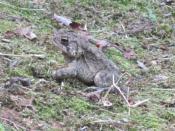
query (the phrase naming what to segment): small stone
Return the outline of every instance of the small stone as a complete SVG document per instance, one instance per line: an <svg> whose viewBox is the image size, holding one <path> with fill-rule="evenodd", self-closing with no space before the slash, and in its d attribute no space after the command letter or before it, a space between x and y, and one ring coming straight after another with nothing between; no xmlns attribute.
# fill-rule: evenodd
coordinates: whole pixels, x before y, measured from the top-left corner
<svg viewBox="0 0 175 131"><path fill-rule="evenodd" d="M12 42L8 39L1 39L1 41L6 43L10 43Z"/></svg>

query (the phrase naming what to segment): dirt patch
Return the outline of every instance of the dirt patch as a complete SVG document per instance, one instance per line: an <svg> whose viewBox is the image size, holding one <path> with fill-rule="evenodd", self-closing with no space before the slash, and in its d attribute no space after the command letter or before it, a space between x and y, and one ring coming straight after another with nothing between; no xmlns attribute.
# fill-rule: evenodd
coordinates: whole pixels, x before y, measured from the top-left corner
<svg viewBox="0 0 175 131"><path fill-rule="evenodd" d="M150 33L154 30L152 29L155 29L155 27L153 23L150 19L146 18L143 17L143 18L131 20L127 20L120 24L120 26L116 29L114 30L116 30L115 33L117 33L119 35L128 35L133 36L143 33L143 34Z"/></svg>

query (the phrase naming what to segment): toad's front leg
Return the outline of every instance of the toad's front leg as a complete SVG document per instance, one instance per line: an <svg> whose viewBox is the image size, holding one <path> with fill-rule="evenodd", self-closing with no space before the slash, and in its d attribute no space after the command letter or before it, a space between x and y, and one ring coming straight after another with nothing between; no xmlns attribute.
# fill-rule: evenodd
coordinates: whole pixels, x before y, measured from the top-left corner
<svg viewBox="0 0 175 131"><path fill-rule="evenodd" d="M52 76L55 80L59 81L63 80L63 79L75 77L77 76L77 68L74 62L73 62L71 63L67 66L67 67L59 69L55 71L54 70Z"/></svg>

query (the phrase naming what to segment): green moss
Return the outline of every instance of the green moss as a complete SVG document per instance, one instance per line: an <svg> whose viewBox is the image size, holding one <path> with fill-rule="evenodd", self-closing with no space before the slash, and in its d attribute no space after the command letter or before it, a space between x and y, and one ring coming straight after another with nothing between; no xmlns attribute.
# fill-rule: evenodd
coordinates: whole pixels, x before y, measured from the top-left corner
<svg viewBox="0 0 175 131"><path fill-rule="evenodd" d="M70 98L59 96L57 96L53 94L48 93L46 99L48 100L45 100L46 104L42 103L40 103L41 99L45 99L40 97L40 98L36 100L36 106L38 110L39 117L44 120L46 120L50 118L54 118L60 120L62 120L65 114L64 115L64 110L70 110L72 112L77 113L75 114L80 115L87 112L90 111L90 104L84 100L74 97Z"/></svg>
<svg viewBox="0 0 175 131"><path fill-rule="evenodd" d="M17 67L12 69L11 69L7 71L10 77L11 76L16 76L29 77L31 76L31 74L30 70L24 67L23 68Z"/></svg>
<svg viewBox="0 0 175 131"><path fill-rule="evenodd" d="M167 111L163 112L163 114L161 116L161 118L165 119L169 121L175 121L175 112L173 111Z"/></svg>
<svg viewBox="0 0 175 131"><path fill-rule="evenodd" d="M173 31L171 26L168 24L161 24L159 28L159 30L163 30L167 33L172 33L172 31Z"/></svg>
<svg viewBox="0 0 175 131"><path fill-rule="evenodd" d="M0 122L0 131L5 131L4 127Z"/></svg>
<svg viewBox="0 0 175 131"><path fill-rule="evenodd" d="M54 61L60 64L63 64L64 62L64 58L62 54L57 52L58 51L49 51L49 53L47 55L47 62L52 63L53 62L54 64Z"/></svg>
<svg viewBox="0 0 175 131"><path fill-rule="evenodd" d="M40 97L39 98L35 100L35 105L38 111L38 113L36 113L40 116L37 116L41 119L46 120L53 118L57 119L61 119L63 116L60 114L58 113L63 110L63 109L66 105L65 104L64 99L63 99L59 96L55 96L53 94L53 97L49 95L51 94L48 94L48 96L52 97L52 98L46 98L48 99L43 101L47 101L45 102L47 103L42 103L40 102L41 100L42 102L44 98ZM51 99L53 98L54 97L54 99ZM48 102L49 100L49 104Z"/></svg>
<svg viewBox="0 0 175 131"><path fill-rule="evenodd" d="M73 96L71 103L70 102L70 107L74 110L79 113L87 113L88 112L90 108L90 104L84 100L74 97Z"/></svg>
<svg viewBox="0 0 175 131"><path fill-rule="evenodd" d="M115 49L111 49L107 51L107 57L113 61L119 65L117 66L119 66L123 69L127 71L132 74L136 74L140 72L139 71L133 61L128 60L125 58L123 56L120 52Z"/></svg>
<svg viewBox="0 0 175 131"><path fill-rule="evenodd" d="M161 119L155 115L149 113L145 114L139 114L135 112L134 113L132 117L133 118L131 119L139 124L136 126L140 127L139 126L143 129L143 128L146 129L151 128L152 129L156 129L160 128L161 123L163 122L162 119Z"/></svg>
<svg viewBox="0 0 175 131"><path fill-rule="evenodd" d="M0 33L3 33L7 31L11 31L11 30L15 29L16 25L14 22L7 20L0 20Z"/></svg>

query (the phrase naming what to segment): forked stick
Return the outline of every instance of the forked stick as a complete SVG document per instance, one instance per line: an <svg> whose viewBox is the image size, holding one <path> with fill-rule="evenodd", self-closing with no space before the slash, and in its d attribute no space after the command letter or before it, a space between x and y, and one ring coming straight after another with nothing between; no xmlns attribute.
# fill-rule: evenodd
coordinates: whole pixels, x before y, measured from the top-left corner
<svg viewBox="0 0 175 131"><path fill-rule="evenodd" d="M132 108L137 107L142 104L148 101L150 100L148 99L146 99L142 101L138 101L137 103L131 105L128 100L129 95L128 93L127 97L125 96L123 92L122 92L120 88L115 82L114 75L113 76L113 86L118 90L120 94L123 98L127 104L128 108L129 108L129 112L130 112L130 106ZM119 82L118 80L117 83ZM122 74L122 76L123 76L123 75ZM129 90L129 89L128 88L128 90ZM131 113L129 113L129 114L130 114Z"/></svg>

